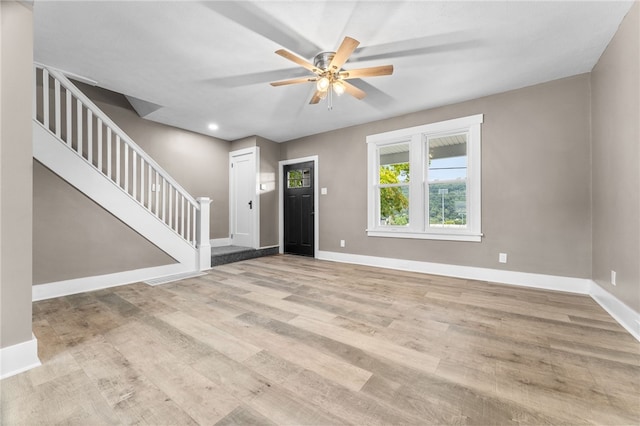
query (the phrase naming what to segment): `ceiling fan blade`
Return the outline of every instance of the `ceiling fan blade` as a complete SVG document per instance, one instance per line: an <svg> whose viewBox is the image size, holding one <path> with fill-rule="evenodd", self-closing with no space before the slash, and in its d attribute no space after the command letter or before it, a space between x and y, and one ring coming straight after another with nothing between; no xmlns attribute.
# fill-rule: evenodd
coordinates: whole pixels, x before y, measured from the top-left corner
<svg viewBox="0 0 640 426"><path fill-rule="evenodd" d="M303 77L305 78L300 78L285 80L275 82L271 82L270 84L275 87L279 86L304 83L317 81L316 80L318 79L311 77Z"/></svg>
<svg viewBox="0 0 640 426"><path fill-rule="evenodd" d="M317 104L322 99L321 94L323 92L321 92L317 90L314 94L309 103L310 104Z"/></svg>
<svg viewBox="0 0 640 426"><path fill-rule="evenodd" d="M361 42L349 37L345 37L342 43L336 52L336 53L330 64L330 67L334 72L340 69L349 58L356 48Z"/></svg>
<svg viewBox="0 0 640 426"><path fill-rule="evenodd" d="M386 66L381 66L364 68L345 71L339 73L341 79L345 80L346 79L381 76L391 75L394 69L392 65L384 65Z"/></svg>
<svg viewBox="0 0 640 426"><path fill-rule="evenodd" d="M301 66L317 74L317 73L322 72L312 64L296 55L289 52L283 49L278 49L275 53Z"/></svg>
<svg viewBox="0 0 640 426"><path fill-rule="evenodd" d="M366 97L366 93L360 89L353 85L343 80L342 84L344 85L346 93L350 94L350 95L355 97L360 100L361 100Z"/></svg>

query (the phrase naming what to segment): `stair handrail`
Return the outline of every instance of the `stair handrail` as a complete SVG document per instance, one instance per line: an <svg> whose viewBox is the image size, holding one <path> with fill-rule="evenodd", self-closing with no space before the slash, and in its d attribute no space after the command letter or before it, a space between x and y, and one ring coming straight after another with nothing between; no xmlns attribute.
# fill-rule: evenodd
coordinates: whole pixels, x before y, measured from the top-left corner
<svg viewBox="0 0 640 426"><path fill-rule="evenodd" d="M141 148L112 120L92 101L81 91L60 71L42 64L35 63L36 68L47 70L48 74L58 80L65 89L70 91L76 99L80 100L96 117L100 118L106 127L110 127L112 132L116 135L132 149L166 181L183 195L188 202L194 206L198 211L200 208L199 203L152 158Z"/></svg>

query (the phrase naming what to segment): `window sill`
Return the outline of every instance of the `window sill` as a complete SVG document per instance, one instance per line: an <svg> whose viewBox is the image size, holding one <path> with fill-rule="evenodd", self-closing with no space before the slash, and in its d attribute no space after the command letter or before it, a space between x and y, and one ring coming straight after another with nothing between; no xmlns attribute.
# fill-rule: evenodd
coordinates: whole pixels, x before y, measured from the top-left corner
<svg viewBox="0 0 640 426"><path fill-rule="evenodd" d="M483 234L453 234L435 233L413 232L403 232L399 230L367 230L367 236L372 237L402 238L413 239L445 240L450 241L482 242L481 241Z"/></svg>

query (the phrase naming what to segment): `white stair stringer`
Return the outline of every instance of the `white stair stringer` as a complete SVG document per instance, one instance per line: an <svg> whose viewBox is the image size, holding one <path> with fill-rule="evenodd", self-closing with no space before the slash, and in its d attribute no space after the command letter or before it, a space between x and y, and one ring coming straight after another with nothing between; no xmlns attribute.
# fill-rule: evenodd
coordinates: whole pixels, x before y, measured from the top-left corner
<svg viewBox="0 0 640 426"><path fill-rule="evenodd" d="M171 273L194 271L199 269L198 260L198 250L192 246L152 213L142 206L127 193L80 156L37 121L33 119L33 157L94 201L177 261L181 266L175 265Z"/></svg>

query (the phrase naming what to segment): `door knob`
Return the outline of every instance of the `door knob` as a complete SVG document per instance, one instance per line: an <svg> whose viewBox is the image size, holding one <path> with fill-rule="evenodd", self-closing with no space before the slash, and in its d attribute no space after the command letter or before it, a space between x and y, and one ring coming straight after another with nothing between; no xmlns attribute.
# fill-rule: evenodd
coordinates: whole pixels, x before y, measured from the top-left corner
<svg viewBox="0 0 640 426"><path fill-rule="evenodd" d="M252 209L252 200L248 202L249 208Z"/></svg>

